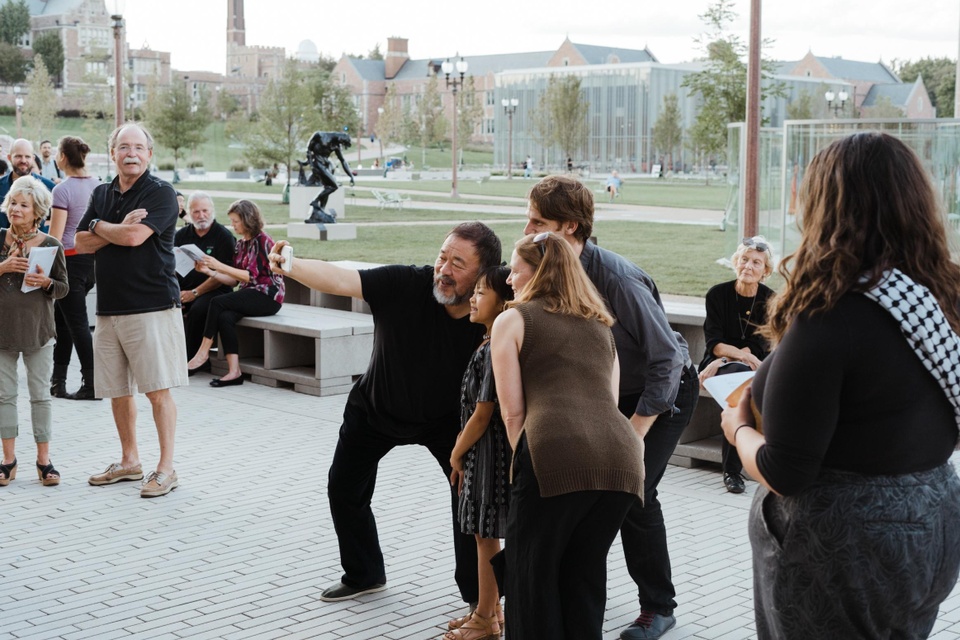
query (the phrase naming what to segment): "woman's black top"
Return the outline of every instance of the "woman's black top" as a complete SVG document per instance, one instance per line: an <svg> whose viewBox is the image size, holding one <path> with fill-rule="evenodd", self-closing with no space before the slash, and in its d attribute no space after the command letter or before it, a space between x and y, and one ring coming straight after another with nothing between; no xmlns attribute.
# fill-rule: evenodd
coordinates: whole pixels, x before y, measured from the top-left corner
<svg viewBox="0 0 960 640"><path fill-rule="evenodd" d="M720 343L728 344L740 349L749 347L751 353L759 359L764 360L769 350L768 342L756 333L757 329L766 322L767 304L774 292L767 286L759 283L756 297L746 297L738 295L735 288L736 279L716 285L707 292L705 300L706 308L706 318L704 324L704 334L706 342L705 353L699 367L701 371L718 357L713 354L713 349Z"/></svg>

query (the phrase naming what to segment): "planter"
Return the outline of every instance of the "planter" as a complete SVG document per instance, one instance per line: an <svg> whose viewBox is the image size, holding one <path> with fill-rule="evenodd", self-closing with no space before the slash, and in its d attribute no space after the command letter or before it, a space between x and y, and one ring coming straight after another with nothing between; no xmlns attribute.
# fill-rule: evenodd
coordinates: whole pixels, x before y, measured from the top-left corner
<svg viewBox="0 0 960 640"><path fill-rule="evenodd" d="M241 179L245 180L250 179L250 171L226 171L226 179L230 180L233 179Z"/></svg>

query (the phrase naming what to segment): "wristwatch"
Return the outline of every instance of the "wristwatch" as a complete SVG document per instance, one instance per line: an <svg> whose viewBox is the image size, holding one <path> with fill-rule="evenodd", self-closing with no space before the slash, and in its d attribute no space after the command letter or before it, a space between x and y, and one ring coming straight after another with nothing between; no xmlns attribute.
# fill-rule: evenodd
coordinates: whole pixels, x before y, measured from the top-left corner
<svg viewBox="0 0 960 640"><path fill-rule="evenodd" d="M100 218L96 218L92 220L91 220L88 226L88 231L95 234L95 229L96 225L100 222Z"/></svg>
<svg viewBox="0 0 960 640"><path fill-rule="evenodd" d="M195 299L199 297L199 294L197 289L195 288L193 289L192 290L192 294L194 295Z"/></svg>

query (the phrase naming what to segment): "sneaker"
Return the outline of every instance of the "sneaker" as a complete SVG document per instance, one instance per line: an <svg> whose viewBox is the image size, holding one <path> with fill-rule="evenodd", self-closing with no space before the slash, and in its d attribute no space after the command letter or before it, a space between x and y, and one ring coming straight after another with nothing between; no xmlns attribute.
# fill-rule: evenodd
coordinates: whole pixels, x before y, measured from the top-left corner
<svg viewBox="0 0 960 640"><path fill-rule="evenodd" d="M676 619L672 614L664 615L648 611L642 611L640 616L629 626L621 632L620 636L621 640L654 640L662 637L665 633L676 625Z"/></svg>
<svg viewBox="0 0 960 640"><path fill-rule="evenodd" d="M743 477L738 473L724 473L723 478L723 482L728 492L736 494L742 494L745 490L745 483Z"/></svg>
<svg viewBox="0 0 960 640"><path fill-rule="evenodd" d="M324 590L320 596L320 600L327 602L336 602L351 599L364 594L380 592L386 589L386 585L381 583L372 585L366 588L354 588L344 584L341 582Z"/></svg>
<svg viewBox="0 0 960 640"><path fill-rule="evenodd" d="M134 467L124 468L118 463L111 463L103 473L97 474L90 477L88 481L91 485L97 486L111 484L122 481L130 481L141 480L143 477L142 468L139 464Z"/></svg>
<svg viewBox="0 0 960 640"><path fill-rule="evenodd" d="M178 486L177 472L173 471L169 474L155 471L150 473L142 486L140 494L142 498L149 498L162 496L169 493Z"/></svg>

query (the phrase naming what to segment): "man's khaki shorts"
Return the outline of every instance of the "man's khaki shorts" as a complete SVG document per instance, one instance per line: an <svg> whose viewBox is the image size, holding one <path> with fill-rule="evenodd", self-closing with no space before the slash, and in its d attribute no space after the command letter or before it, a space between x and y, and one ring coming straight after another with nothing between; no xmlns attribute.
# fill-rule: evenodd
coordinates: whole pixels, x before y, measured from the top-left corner
<svg viewBox="0 0 960 640"><path fill-rule="evenodd" d="M181 310L175 307L167 310L130 315L98 316L94 336L95 390L97 397L112 398L134 395L139 391L144 393L181 386L188 383L185 343Z"/></svg>

